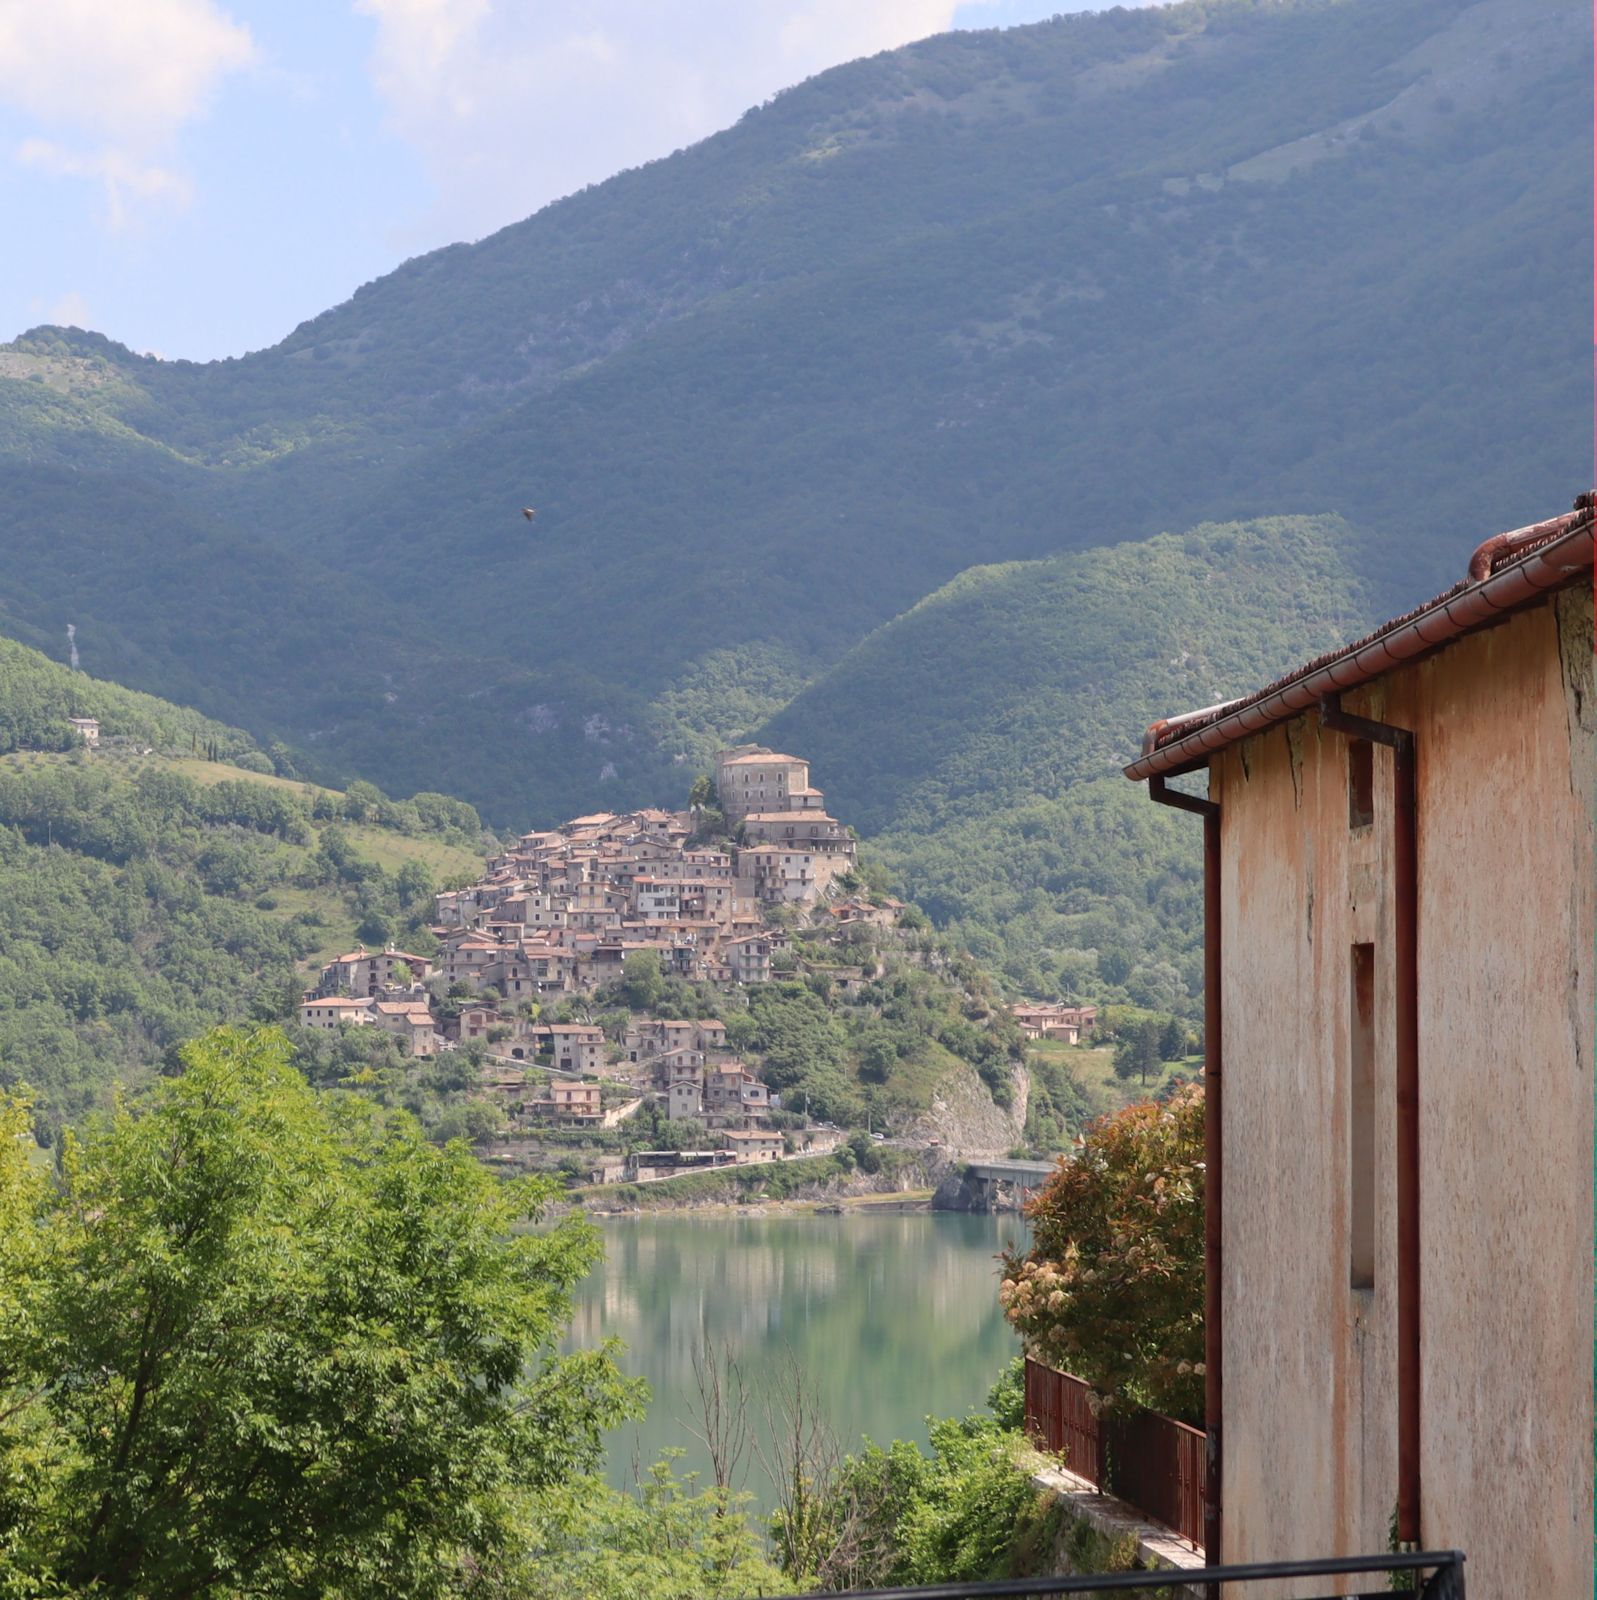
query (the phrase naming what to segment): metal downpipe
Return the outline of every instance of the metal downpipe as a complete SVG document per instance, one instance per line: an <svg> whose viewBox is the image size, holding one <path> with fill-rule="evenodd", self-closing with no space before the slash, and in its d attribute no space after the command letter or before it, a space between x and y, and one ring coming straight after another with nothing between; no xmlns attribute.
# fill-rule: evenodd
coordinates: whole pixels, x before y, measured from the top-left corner
<svg viewBox="0 0 1597 1600"><path fill-rule="evenodd" d="M1205 1271L1204 1314L1206 1475L1204 1549L1206 1565L1214 1566L1222 1563L1223 1517L1223 1336L1222 1317L1223 1208L1221 936L1222 932L1220 878L1221 813L1220 803L1169 789L1162 775L1149 778L1150 799L1201 816L1204 822L1204 1064L1205 1105L1204 1256Z"/></svg>

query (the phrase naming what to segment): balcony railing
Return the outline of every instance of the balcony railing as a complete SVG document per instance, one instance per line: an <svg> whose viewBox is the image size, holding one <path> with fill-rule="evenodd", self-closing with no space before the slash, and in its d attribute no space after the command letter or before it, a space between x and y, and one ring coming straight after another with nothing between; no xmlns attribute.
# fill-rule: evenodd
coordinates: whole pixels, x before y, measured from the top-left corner
<svg viewBox="0 0 1597 1600"><path fill-rule="evenodd" d="M1044 1450L1063 1453L1067 1470L1122 1500L1202 1547L1206 1504L1206 1441L1203 1432L1154 1412L1112 1412L1095 1415L1090 1405L1091 1390L1082 1380L1027 1358L1025 1365L1025 1430Z"/></svg>
<svg viewBox="0 0 1597 1600"><path fill-rule="evenodd" d="M1175 1571L1170 1569L1061 1577L1033 1577L982 1583L953 1583L832 1594L829 1600L990 1600L1043 1600L1047 1597L1181 1589L1216 1595L1219 1584L1232 1585L1236 1600L1244 1600L1250 1585L1298 1580L1313 1587L1294 1588L1293 1600L1327 1594L1323 1579L1342 1576L1354 1581L1331 1591L1342 1600L1394 1600L1389 1574L1413 1579L1406 1592L1420 1600L1465 1600L1463 1553L1455 1550L1230 1565ZM784 1600L808 1600L799 1595Z"/></svg>

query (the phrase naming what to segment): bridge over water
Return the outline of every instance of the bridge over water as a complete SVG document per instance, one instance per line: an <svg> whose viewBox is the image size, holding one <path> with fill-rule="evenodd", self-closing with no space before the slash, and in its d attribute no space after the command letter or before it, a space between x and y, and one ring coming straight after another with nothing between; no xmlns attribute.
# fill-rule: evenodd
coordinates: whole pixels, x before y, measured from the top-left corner
<svg viewBox="0 0 1597 1600"><path fill-rule="evenodd" d="M1017 1192L1015 1197L1022 1202L1055 1172L1055 1162L1005 1159L967 1162L965 1169L968 1182L979 1187L986 1203L990 1209L1002 1184Z"/></svg>

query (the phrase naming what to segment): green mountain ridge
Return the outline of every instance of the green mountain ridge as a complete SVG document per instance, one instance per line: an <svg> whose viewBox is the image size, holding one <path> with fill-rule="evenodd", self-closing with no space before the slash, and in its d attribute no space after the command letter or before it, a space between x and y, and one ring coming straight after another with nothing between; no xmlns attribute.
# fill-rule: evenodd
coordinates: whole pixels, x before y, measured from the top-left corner
<svg viewBox="0 0 1597 1600"><path fill-rule="evenodd" d="M514 824L677 794L682 772L964 568L1146 537L1162 528L1309 507L1347 516L1372 583L1393 596L1440 582L1458 525L1509 526L1581 482L1592 419L1578 262L1590 251L1589 15L1568 0L1194 0L937 39L822 73L701 144L562 201L487 240L412 261L261 353L207 365L136 358L103 336L37 329L0 354L0 490L8 499L5 627L58 653L69 619L94 670L184 700L394 789L448 789Z"/></svg>
<svg viewBox="0 0 1597 1600"><path fill-rule="evenodd" d="M836 813L857 823L908 894L979 956L1027 992L1127 999L1161 1009L1191 1009L1200 991L1200 854L1192 819L1153 804L1118 772L1154 718L1246 692L1294 664L1359 634L1373 618L1370 585L1357 563L1362 541L1336 517L1275 517L1163 535L1110 549L970 570L870 637L760 729L761 742L806 754Z"/></svg>

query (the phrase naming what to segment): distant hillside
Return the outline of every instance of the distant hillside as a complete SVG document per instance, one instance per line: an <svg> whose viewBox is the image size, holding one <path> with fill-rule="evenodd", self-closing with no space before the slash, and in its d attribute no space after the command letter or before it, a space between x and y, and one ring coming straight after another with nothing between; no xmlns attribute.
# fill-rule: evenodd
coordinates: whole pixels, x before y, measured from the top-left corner
<svg viewBox="0 0 1597 1600"><path fill-rule="evenodd" d="M37 329L0 354L0 490L8 507L0 618L18 636L60 655L71 620L92 670L172 694L385 785L461 792L507 823L670 795L716 741L761 721L876 629L972 565L1051 555L1289 507L1342 514L1360 531L1362 564L1390 596L1439 583L1457 525L1509 526L1574 490L1589 472L1590 12L1571 0L1192 0L931 40L819 75L693 148L560 202L487 240L412 261L262 353L204 366L141 359L99 335Z"/></svg>
<svg viewBox="0 0 1597 1600"><path fill-rule="evenodd" d="M1096 552L971 570L873 634L762 729L762 741L806 753L838 814L857 819L873 850L929 914L1030 993L1122 996L1163 1009L1192 1004L1198 993L1199 850L1193 820L1153 804L1117 773L1149 721L1254 688L1292 664L1357 634L1370 621L1370 596L1352 555L1361 545L1348 524L1331 517L1279 517L1200 528Z"/></svg>
<svg viewBox="0 0 1597 1600"><path fill-rule="evenodd" d="M103 1105L110 1083L146 1079L173 1046L218 1021L289 1016L310 963L362 938L427 941L434 884L476 875L481 863L481 828L471 807L434 793L391 802L367 784L342 794L188 753L192 746L267 765L245 734L173 705L71 672L11 641L0 640L0 905L0 1088L28 1081L49 1126ZM103 748L86 751L64 721L77 713L101 718Z"/></svg>
<svg viewBox="0 0 1597 1600"><path fill-rule="evenodd" d="M195 752L202 746L221 760L258 754L251 736L189 709L76 671L10 639L0 637L0 754L18 750L70 750L82 742L79 733L69 724L70 717L96 717L105 740L128 739L172 752Z"/></svg>

